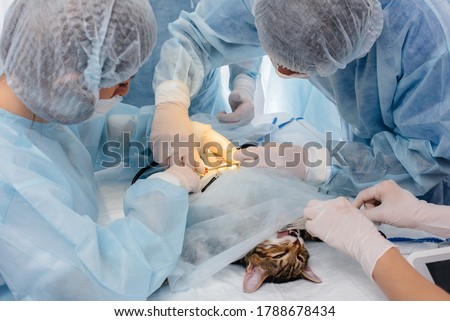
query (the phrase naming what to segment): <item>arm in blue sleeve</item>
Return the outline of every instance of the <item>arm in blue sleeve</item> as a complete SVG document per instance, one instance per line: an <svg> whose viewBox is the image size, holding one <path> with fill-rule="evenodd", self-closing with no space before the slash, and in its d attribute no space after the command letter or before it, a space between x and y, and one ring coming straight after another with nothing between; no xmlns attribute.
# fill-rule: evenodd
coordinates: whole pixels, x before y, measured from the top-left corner
<svg viewBox="0 0 450 321"><path fill-rule="evenodd" d="M96 114L85 122L75 125L70 126L71 130L73 131L90 153L95 172L96 171L114 166L121 162L125 163L128 167L144 167L152 162L152 155L149 146L149 139L154 113L154 106L144 106L140 108L131 105L120 103L106 114Z"/></svg>
<svg viewBox="0 0 450 321"><path fill-rule="evenodd" d="M260 74L260 68L262 60L262 57L258 57L256 58L250 59L229 65L230 74L229 81L229 89L233 91L233 80L239 75L245 75L251 78L256 81Z"/></svg>
<svg viewBox="0 0 450 321"><path fill-rule="evenodd" d="M161 58L156 68L153 83L154 91L162 83L169 80L180 80L190 88L191 97L196 95L202 84L205 76L212 70L221 66L260 56L264 54L259 42L258 36L254 22L254 18L251 12L253 1L237 0L206 0L199 3L194 13L183 12L178 19L169 26L173 38L165 42L161 50Z"/></svg>
<svg viewBox="0 0 450 321"><path fill-rule="evenodd" d="M374 135L368 143L347 142L339 152L343 161L336 165L336 157L330 179L323 186L328 190L342 194L354 196L361 190L385 179L393 179L417 196L422 196L439 184L450 174L450 77L449 52L431 61L427 62L410 75L399 82L393 104L395 108L391 116L396 128L392 131L383 131Z"/></svg>
<svg viewBox="0 0 450 321"><path fill-rule="evenodd" d="M176 263L182 248L188 205L188 196L185 190L160 180L140 180L127 191L125 199L125 217L115 220L107 226L98 225L89 216L74 212L70 190L48 179L42 177L31 180L27 186L7 186L0 197L2 212L0 216L0 248L1 274L10 291L16 299L37 300L144 300L161 285Z"/></svg>

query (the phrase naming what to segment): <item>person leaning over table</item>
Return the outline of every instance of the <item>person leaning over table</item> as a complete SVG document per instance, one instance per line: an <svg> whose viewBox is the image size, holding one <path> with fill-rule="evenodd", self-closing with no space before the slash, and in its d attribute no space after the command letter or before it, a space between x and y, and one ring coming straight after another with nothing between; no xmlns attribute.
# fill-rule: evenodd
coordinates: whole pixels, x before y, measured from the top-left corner
<svg viewBox="0 0 450 321"><path fill-rule="evenodd" d="M118 1L114 0L16 0L8 10L0 43L0 59L2 66L0 81L0 209L0 300L144 300L160 286L175 265L181 252L188 207L188 193L198 191L200 187L199 176L183 164L172 166L164 172L139 180L126 191L124 202L124 216L105 226L97 223L99 212L96 196L98 186L93 171L102 169L99 149L104 142L104 132L111 133L108 123L109 108L117 104L117 98L126 95L131 78L150 55L155 42L156 32L155 18L147 0ZM153 114L150 109L121 105L119 110L127 115L139 115L130 133L134 140L145 142L150 133ZM199 124L198 139L218 141L223 138L205 125Z"/></svg>
<svg viewBox="0 0 450 321"><path fill-rule="evenodd" d="M193 13L184 13L171 25L173 37L163 45L154 80L157 107L150 139L155 143L154 156L160 162L173 155L173 151L164 147L164 143L172 141L176 134L187 138L193 130L188 117L189 98L196 94L206 74L218 66L267 54L278 72L284 77L306 78L326 95L337 107L342 123L342 135L347 142L342 146L334 145L329 148L309 149L305 158L321 160L321 166L307 166L303 163L289 169L300 179L320 185L324 191L341 195L356 196L358 192L382 180L391 179L420 198L436 204L450 204L450 191L448 181L450 173L450 62L449 52L450 22L450 2L434 0L320 0L316 1L296 0L202 0ZM286 149L274 148L270 153L280 168L286 168L286 157L281 154ZM267 152L267 147L250 148L258 163L254 166L267 166L267 162L261 160ZM306 153L301 146L290 147L289 155ZM197 171L202 171L202 164L193 164ZM332 164L325 161L329 156Z"/></svg>
<svg viewBox="0 0 450 321"><path fill-rule="evenodd" d="M259 70L261 63L261 58L256 58L229 65L229 87L231 91L227 103L222 94L221 73L219 68L213 69L205 76L198 92L190 101L189 116L201 113L216 115L220 121L240 126L250 123L254 116L254 96L257 86L256 81L259 76ZM191 12L200 0L172 0L168 6L166 0L149 0L157 20L158 31L156 43L152 55L133 78L131 82L132 86L128 95L124 98L124 102L138 107L155 104L155 97L152 87L152 82L156 65L160 58L160 52L162 44L171 37L171 30L170 23L175 20L181 12ZM230 109L236 112L226 113Z"/></svg>

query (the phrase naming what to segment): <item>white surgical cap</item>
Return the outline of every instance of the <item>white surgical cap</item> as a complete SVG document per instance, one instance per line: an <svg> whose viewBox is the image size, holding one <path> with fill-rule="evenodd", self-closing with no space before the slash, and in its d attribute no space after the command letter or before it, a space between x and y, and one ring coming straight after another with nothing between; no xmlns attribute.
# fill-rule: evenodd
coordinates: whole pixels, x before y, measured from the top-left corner
<svg viewBox="0 0 450 321"><path fill-rule="evenodd" d="M147 0L16 0L6 14L0 46L0 59L3 64L3 71L7 76L8 84L27 107L38 116L50 121L65 123L77 123L90 117L98 100L99 89L111 87L130 78L148 58L156 41L156 22L151 8Z"/></svg>
<svg viewBox="0 0 450 321"><path fill-rule="evenodd" d="M383 26L383 17L381 5L378 0L257 0L253 8L261 44L273 62L292 71L306 73L310 76L328 76L334 73L339 68L345 68L348 63L367 54L375 41L381 33Z"/></svg>

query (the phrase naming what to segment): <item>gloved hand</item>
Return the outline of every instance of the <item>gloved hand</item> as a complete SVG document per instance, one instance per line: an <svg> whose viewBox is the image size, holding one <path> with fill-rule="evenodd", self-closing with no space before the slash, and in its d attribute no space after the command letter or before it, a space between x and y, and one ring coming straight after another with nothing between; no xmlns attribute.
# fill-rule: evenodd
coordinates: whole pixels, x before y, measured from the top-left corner
<svg viewBox="0 0 450 321"><path fill-rule="evenodd" d="M312 235L352 257L361 264L367 275L372 278L373 269L377 261L386 251L395 246L381 235L373 223L363 215L346 198L340 197L339 198L327 201L320 201L316 200L310 201L304 211L304 216L307 220L306 225L306 230Z"/></svg>
<svg viewBox="0 0 450 321"><path fill-rule="evenodd" d="M228 114L223 112L218 113L217 117L219 121L241 126L250 123L254 116L254 106L253 99L256 88L255 81L252 77L244 74L239 74L233 81L233 89L230 94L228 98L232 113Z"/></svg>
<svg viewBox="0 0 450 321"><path fill-rule="evenodd" d="M174 80L164 82L158 86L155 92L156 108L155 115L153 120L150 138L152 145L153 158L157 162L164 165L170 164L185 165L194 169L201 174L205 172L205 167L198 154L199 142L195 142L193 128L188 113L188 108L190 104L189 93L189 89L183 82Z"/></svg>
<svg viewBox="0 0 450 321"><path fill-rule="evenodd" d="M198 153L206 166L209 167L216 167L220 165L224 161L229 164L235 163L233 156L237 149L228 139L223 136L212 129L210 125L203 124L198 122L192 122L195 138L196 141L200 142L200 146Z"/></svg>
<svg viewBox="0 0 450 321"><path fill-rule="evenodd" d="M173 165L167 169L163 172L156 173L148 177L147 179L154 179L158 178L177 186L182 187L187 190L188 193L194 192L200 192L200 176L196 173L190 168L186 166L181 166Z"/></svg>
<svg viewBox="0 0 450 321"><path fill-rule="evenodd" d="M322 183L327 179L328 173L328 150L325 148L318 149L314 148L310 148L305 151L302 147L286 143L280 143L270 142L263 146L253 147L242 149L235 153L235 159L241 162L241 167L273 168L290 172L294 176L309 183L316 184Z"/></svg>
<svg viewBox="0 0 450 321"><path fill-rule="evenodd" d="M450 208L428 203L422 200L418 200L413 194L397 185L394 181L388 180L377 184L360 192L354 200L353 205L358 208L363 206L366 208L360 211L372 221L383 223L403 228L419 229L446 238L450 237Z"/></svg>

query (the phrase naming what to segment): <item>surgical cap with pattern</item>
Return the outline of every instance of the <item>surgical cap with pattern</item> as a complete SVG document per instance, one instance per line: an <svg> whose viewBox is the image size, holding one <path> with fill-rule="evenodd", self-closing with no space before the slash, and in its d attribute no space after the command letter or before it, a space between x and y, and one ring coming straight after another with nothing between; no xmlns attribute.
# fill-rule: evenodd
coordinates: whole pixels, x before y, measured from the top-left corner
<svg viewBox="0 0 450 321"><path fill-rule="evenodd" d="M9 85L21 101L38 116L48 121L68 124L80 122L90 117L99 98L99 89L112 87L130 78L149 57L156 40L156 21L148 0L16 0L6 14L0 46L0 57Z"/></svg>
<svg viewBox="0 0 450 321"><path fill-rule="evenodd" d="M340 69L345 68L348 63L367 54L381 33L383 26L383 17L381 5L378 0L272 0L256 0L253 10L255 14L256 24L261 43L274 64L284 67L292 71L306 73L310 76L328 76Z"/></svg>

